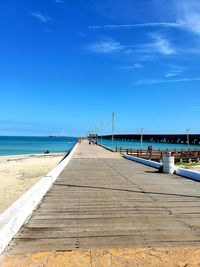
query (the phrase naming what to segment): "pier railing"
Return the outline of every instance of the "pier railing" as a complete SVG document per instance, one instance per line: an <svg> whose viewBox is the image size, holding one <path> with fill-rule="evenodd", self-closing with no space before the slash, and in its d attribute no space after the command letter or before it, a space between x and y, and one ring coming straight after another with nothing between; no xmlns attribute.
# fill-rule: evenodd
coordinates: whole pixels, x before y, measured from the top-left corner
<svg viewBox="0 0 200 267"><path fill-rule="evenodd" d="M114 151L116 152L123 153L134 156L142 158L156 161L161 162L163 157L164 156L168 154L169 150L155 150L149 151L140 149L140 150L131 149L119 147L116 147ZM172 151L170 151L172 155L175 159L175 162L199 162L200 160L200 150L194 149L196 150L179 150L175 149Z"/></svg>

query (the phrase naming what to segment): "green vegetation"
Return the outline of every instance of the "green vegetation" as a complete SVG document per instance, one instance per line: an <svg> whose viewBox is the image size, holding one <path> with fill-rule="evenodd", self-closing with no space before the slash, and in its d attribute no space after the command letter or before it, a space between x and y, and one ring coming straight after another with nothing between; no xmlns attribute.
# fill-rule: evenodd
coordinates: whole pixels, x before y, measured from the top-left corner
<svg viewBox="0 0 200 267"><path fill-rule="evenodd" d="M189 169L193 167L199 166L200 168L200 163L194 163L196 162L188 163L184 162L184 163L177 162L176 165L180 166L178 167L182 167L188 169Z"/></svg>

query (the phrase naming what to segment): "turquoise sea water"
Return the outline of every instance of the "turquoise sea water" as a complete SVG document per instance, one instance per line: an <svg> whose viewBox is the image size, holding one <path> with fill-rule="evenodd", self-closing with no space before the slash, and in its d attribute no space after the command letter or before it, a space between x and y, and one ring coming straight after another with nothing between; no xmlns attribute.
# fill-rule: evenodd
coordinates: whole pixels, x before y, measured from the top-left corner
<svg viewBox="0 0 200 267"><path fill-rule="evenodd" d="M188 150L188 145L186 144L180 144L162 143L151 143L143 142L142 147L143 149L147 149L148 146L152 146L153 150L157 150L159 149L164 150L168 149L172 151L175 149L180 150ZM137 149L141 149L141 144L140 142L126 141L113 141L113 148L118 147L118 148L123 147L121 148ZM109 147L112 148L112 141L110 140L98 139L98 142L103 144L104 145ZM200 145L190 145L189 147L191 150L196 149L200 150Z"/></svg>
<svg viewBox="0 0 200 267"><path fill-rule="evenodd" d="M0 136L0 156L9 155L13 155L36 154L43 154L47 149L51 153L66 153L70 151L74 146L79 139L75 137L10 137ZM180 149L188 150L188 144L181 144L159 143L147 143L143 142L143 149L147 149L147 147L151 145L154 150L160 149L164 150L167 149L171 150L176 149ZM141 142L123 141L113 141L113 148L117 147L137 149L141 148ZM109 147L112 147L112 141L103 139L102 144ZM200 145L190 145L190 149L196 149L200 150ZM98 142L101 143L101 139L99 139Z"/></svg>
<svg viewBox="0 0 200 267"><path fill-rule="evenodd" d="M22 137L0 136L0 154L1 156L6 155L14 155L35 154L42 154L47 150L51 153L66 153L70 151L76 143L78 139L75 137Z"/></svg>

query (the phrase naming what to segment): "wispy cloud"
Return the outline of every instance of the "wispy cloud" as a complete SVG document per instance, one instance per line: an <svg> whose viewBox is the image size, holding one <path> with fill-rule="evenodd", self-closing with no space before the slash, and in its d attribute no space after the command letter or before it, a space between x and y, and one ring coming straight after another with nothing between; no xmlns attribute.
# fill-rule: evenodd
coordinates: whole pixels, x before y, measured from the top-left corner
<svg viewBox="0 0 200 267"><path fill-rule="evenodd" d="M196 77L194 78L190 78L174 79L169 80L167 79L149 79L139 80L134 83L135 86L141 85L156 84L173 83L185 82L200 81L200 77Z"/></svg>
<svg viewBox="0 0 200 267"><path fill-rule="evenodd" d="M44 15L39 12L33 12L30 14L41 22L46 23L51 22L53 19L50 17L46 15Z"/></svg>
<svg viewBox="0 0 200 267"><path fill-rule="evenodd" d="M174 77L179 75L183 73L183 72L186 68L184 67L172 65L170 65L169 68L170 68L169 70L165 75L166 78Z"/></svg>
<svg viewBox="0 0 200 267"><path fill-rule="evenodd" d="M103 28L101 26L97 25L91 25L93 26L88 26L88 29L94 31L100 30Z"/></svg>
<svg viewBox="0 0 200 267"><path fill-rule="evenodd" d="M95 53L107 54L111 53L115 53L123 50L124 48L125 47L120 44L122 43L112 40L108 40L106 41L101 41L91 44L87 46L87 49Z"/></svg>
<svg viewBox="0 0 200 267"><path fill-rule="evenodd" d="M100 25L92 25L87 27L91 30L98 30L107 29L111 30L126 29L137 28L154 27L177 27L175 28L183 26L182 25L182 23L170 22L159 22L161 23L155 22L151 22L149 23L130 24L118 24Z"/></svg>
<svg viewBox="0 0 200 267"><path fill-rule="evenodd" d="M63 0L52 0L56 3L63 4L66 2Z"/></svg>
<svg viewBox="0 0 200 267"><path fill-rule="evenodd" d="M179 71L175 72L166 73L165 77L168 78L177 76L182 72L177 72Z"/></svg>
<svg viewBox="0 0 200 267"><path fill-rule="evenodd" d="M45 32L50 33L53 31L49 29L45 29Z"/></svg>
<svg viewBox="0 0 200 267"><path fill-rule="evenodd" d="M155 35L152 36L155 41L151 46L157 51L161 53L161 54L168 55L176 53L175 49L170 42L170 41L165 38L165 37L153 34Z"/></svg>
<svg viewBox="0 0 200 267"><path fill-rule="evenodd" d="M135 64L128 66L123 66L120 68L127 70L135 69L139 69L143 67L143 65L138 63L135 63Z"/></svg>
<svg viewBox="0 0 200 267"><path fill-rule="evenodd" d="M124 2L119 0L120 1L106 1L105 0L106 4L100 1L101 10L104 10L103 15L106 15L106 17L118 19L121 21L128 20L130 21L134 18L139 19L146 18L148 14L150 18L152 13L155 20L143 23L119 24L115 24L93 25L88 28L97 30L108 29L112 30L116 29L126 29L143 27L154 28L158 27L163 28L178 28L189 31L195 33L200 34L200 1L196 0L169 0L165 6L160 0L140 1L135 1L134 6L131 0L127 1L127 5L121 4ZM162 21L160 22L161 17Z"/></svg>
<svg viewBox="0 0 200 267"><path fill-rule="evenodd" d="M187 1L189 0L182 0L175 3L177 14L177 20L185 29L195 33L200 34L200 1L193 0Z"/></svg>
<svg viewBox="0 0 200 267"><path fill-rule="evenodd" d="M78 36L83 37L83 38L87 36L85 33L81 32L80 33L79 31Z"/></svg>
<svg viewBox="0 0 200 267"><path fill-rule="evenodd" d="M177 53L176 49L175 48L167 37L156 34L149 34L149 35L153 41L145 44L141 44L133 47L134 52L136 52L142 54L156 54L169 55Z"/></svg>

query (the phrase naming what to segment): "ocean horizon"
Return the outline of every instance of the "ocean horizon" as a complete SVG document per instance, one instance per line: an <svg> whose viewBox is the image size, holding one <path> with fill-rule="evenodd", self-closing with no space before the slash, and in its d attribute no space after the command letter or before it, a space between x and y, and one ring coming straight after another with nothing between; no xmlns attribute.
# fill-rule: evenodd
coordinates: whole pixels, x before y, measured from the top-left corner
<svg viewBox="0 0 200 267"><path fill-rule="evenodd" d="M78 141L78 137L66 137L44 136L0 136L0 156L12 156L19 155L40 154L44 154L47 150L51 153L67 153L71 151L71 150ZM106 139L102 139L98 138L98 143L111 148L115 149L116 147L120 148L135 149L141 149L141 142L125 141L113 141ZM172 151L175 149L179 150L183 149L184 150L188 150L188 144L161 143L143 142L142 147L144 150L148 148L148 146L152 146L154 150L160 149L165 150L167 149ZM189 148L194 151L195 149L200 150L200 145L190 145Z"/></svg>
<svg viewBox="0 0 200 267"><path fill-rule="evenodd" d="M78 139L77 137L59 137L51 136L53 137L37 136L0 136L0 156L13 156L18 155L39 154L44 154L48 149L49 153L68 153L74 146L77 143Z"/></svg>

